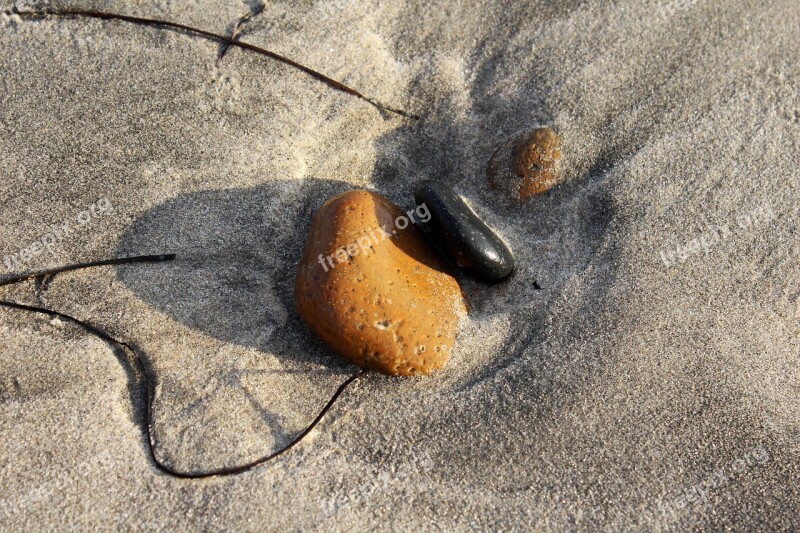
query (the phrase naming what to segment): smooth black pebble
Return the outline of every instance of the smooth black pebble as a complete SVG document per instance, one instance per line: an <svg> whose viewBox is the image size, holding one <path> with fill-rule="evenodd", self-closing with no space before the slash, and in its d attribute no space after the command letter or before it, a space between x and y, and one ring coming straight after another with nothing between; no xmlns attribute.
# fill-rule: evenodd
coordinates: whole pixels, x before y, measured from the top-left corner
<svg viewBox="0 0 800 533"><path fill-rule="evenodd" d="M428 180L418 185L415 191L415 199L417 206L424 204L432 216L427 223L420 223L425 231L443 253L460 268L477 280L488 283L496 283L508 277L514 271L514 258L509 248L466 204L453 190L441 182Z"/></svg>

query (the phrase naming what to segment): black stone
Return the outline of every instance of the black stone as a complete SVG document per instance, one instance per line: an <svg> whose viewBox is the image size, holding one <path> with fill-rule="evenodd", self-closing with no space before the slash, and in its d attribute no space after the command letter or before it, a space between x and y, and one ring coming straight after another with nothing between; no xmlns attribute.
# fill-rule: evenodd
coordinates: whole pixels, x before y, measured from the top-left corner
<svg viewBox="0 0 800 533"><path fill-rule="evenodd" d="M496 234L476 215L456 193L445 184L437 181L424 181L415 189L415 200L418 207L424 203L431 215L427 223L419 223L444 255L473 278L486 283L496 283L508 277L514 271L514 258L510 250Z"/></svg>

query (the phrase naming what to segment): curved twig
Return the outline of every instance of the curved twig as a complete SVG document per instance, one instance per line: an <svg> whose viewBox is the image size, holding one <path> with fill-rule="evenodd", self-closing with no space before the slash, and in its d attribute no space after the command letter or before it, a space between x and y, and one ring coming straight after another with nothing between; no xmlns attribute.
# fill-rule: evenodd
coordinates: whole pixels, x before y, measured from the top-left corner
<svg viewBox="0 0 800 533"><path fill-rule="evenodd" d="M41 11L15 11L18 16L25 18L41 18L47 16L74 17L84 17L108 20L117 20L131 23L164 27L189 32L258 53L289 65L336 89L361 99L380 109L411 119L418 120L419 116L403 110L389 106L373 98L367 96L341 82L289 58L261 47L230 37L179 23L155 19L91 10L45 10Z"/></svg>
<svg viewBox="0 0 800 533"><path fill-rule="evenodd" d="M207 471L191 472L179 471L161 461L156 454L156 441L152 424L153 390L151 386L152 377L149 373L142 357L132 345L116 338L104 329L88 322L55 310L0 299L0 306L12 309L41 314L62 319L75 324L112 345L128 351L132 354L145 383L146 405L146 429L148 448L152 461L159 470L177 478L192 479L232 475L244 472L269 461L287 452L305 438L323 418L346 388L364 373L363 368L359 370L340 385L328 402L312 422L287 445L281 449L244 464L231 467L224 467ZM46 275L53 275L63 272L90 267L152 261L168 261L175 258L174 254L157 256L141 256L108 260L72 265L31 274L19 275L4 281L1 285L7 285Z"/></svg>
<svg viewBox="0 0 800 533"><path fill-rule="evenodd" d="M116 265L136 263L157 262L164 262L174 260L177 256L174 254L163 254L159 255L147 255L122 258L117 258L84 263L79 263L57 268L12 275L8 277L0 278L0 287L17 283L27 280L49 276L53 276L59 273L99 266Z"/></svg>

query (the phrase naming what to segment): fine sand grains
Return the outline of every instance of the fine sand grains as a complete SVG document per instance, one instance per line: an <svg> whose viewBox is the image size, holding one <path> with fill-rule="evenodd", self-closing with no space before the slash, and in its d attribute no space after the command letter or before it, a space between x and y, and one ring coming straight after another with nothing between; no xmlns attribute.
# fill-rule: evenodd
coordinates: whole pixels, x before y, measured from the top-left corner
<svg viewBox="0 0 800 533"><path fill-rule="evenodd" d="M11 256L103 197L115 208L30 262L35 269L112 256L173 252L180 259L158 267L135 265L61 275L49 284L5 288L1 297L51 307L101 325L140 348L156 377L154 425L162 459L182 471L236 465L284 445L312 420L354 368L326 348L302 323L293 300L293 281L313 214L327 198L353 188L378 192L407 212L415 185L427 179L444 179L514 251L518 270L508 282L489 288L461 279L471 305L446 368L421 379L366 375L350 388L308 438L278 461L237 477L189 482L164 476L152 466L145 447L140 379L127 371L125 356L67 324L0 312L0 529L378 529L705 530L732 529L798 530L800 455L798 212L800 7L795 0L472 1L307 0L265 3L265 10L245 23L242 39L275 50L382 101L421 115L419 122L396 117L281 64L232 48L219 60L219 43L181 33L108 21L0 19L0 254ZM486 169L492 155L508 138L546 124L561 136L560 184L522 203L488 188ZM174 20L225 33L253 9L239 0L122 1L107 9ZM661 258L728 225L730 237L667 264ZM740 229L737 220L758 209L775 215Z"/></svg>

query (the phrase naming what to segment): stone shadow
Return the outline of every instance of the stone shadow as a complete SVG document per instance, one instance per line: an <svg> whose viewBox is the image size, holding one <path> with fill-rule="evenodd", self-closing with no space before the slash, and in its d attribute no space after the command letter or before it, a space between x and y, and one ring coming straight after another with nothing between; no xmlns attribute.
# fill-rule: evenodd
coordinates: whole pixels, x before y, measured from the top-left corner
<svg viewBox="0 0 800 533"><path fill-rule="evenodd" d="M217 339L271 353L284 358L319 362L336 369L343 367L332 357L318 355L328 351L312 336L295 311L293 291L295 272L313 215L326 199L351 188L347 183L322 179L270 182L253 188L204 191L182 195L164 202L138 218L120 240L118 256L134 255L153 250L177 254L177 260L149 269L118 269L118 278L143 300L188 326Z"/></svg>
<svg viewBox="0 0 800 533"><path fill-rule="evenodd" d="M229 436L214 434L206 419L218 416L215 397L225 398L225 390L236 392L233 397L254 409L255 416L264 422L264 431L272 435L274 450L286 445L299 429L286 423L286 410L296 403L291 397L277 399L280 407L264 401L264 388L253 388L253 382L275 382L284 393L293 389L284 387L292 375L302 375L322 386L318 402L320 410L336 387L355 367L335 354L313 335L296 312L293 293L295 272L314 213L327 198L352 188L346 183L323 179L271 181L257 187L206 191L184 194L156 206L138 218L120 240L117 257L154 253L177 253L177 260L151 268L117 268L117 277L143 301L192 329L225 342L256 349L280 360L275 369L246 368L211 354L207 365L196 372L205 372L206 388L193 392L167 376L155 376L183 396L183 406L155 406L163 423L184 426L193 441L219 441ZM159 444L160 452L171 463L185 461L175 447L184 448L185 444L166 437ZM316 411L296 414L295 419L313 420ZM165 390L166 398L174 393ZM218 465L199 465L204 468Z"/></svg>
<svg viewBox="0 0 800 533"><path fill-rule="evenodd" d="M548 124L561 133L580 130L558 122L577 113L563 113L564 102L558 94L561 67L544 52L534 75L542 81L531 84L535 87L500 93L494 87L509 65L508 51L491 47L491 43L478 43L474 57L470 60L471 84L459 98L471 101L470 114L463 114L453 110L448 100L425 74L413 81L412 88L426 99L418 105L428 109L424 120L394 129L376 141L377 159L372 180L376 187L398 193L402 188L408 195L419 182L430 179L441 180L454 188L486 222L502 236L514 251L518 268L514 275L499 285L487 286L458 275L475 316L494 313L508 313L512 329L490 366L473 369L462 385L467 387L495 374L526 353L530 355L546 333L542 324L550 306L561 297L567 284L593 267L592 274L584 283L581 299L572 310L585 327L603 301L615 275L614 265L620 243L609 239L609 230L615 218L614 165L635 147L636 139L626 138L608 143L592 160L576 165L564 165L566 180L546 193L523 203L489 187L486 169L494 150L518 133ZM568 151L574 143L564 138L565 158L576 157ZM564 324L566 333L573 329L570 324Z"/></svg>

